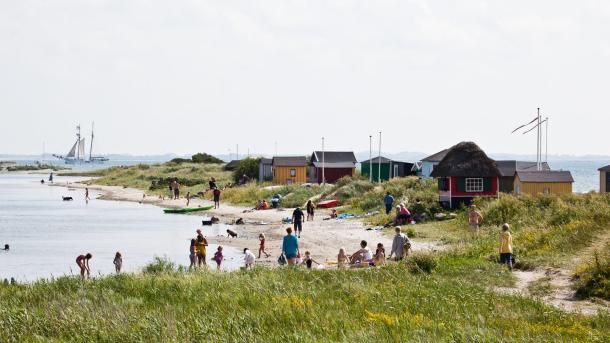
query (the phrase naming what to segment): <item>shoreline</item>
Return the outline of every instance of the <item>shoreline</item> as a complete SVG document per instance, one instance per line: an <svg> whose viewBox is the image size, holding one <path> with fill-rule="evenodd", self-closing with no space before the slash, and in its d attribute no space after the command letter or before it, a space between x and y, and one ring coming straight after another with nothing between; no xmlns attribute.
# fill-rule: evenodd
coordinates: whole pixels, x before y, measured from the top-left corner
<svg viewBox="0 0 610 343"><path fill-rule="evenodd" d="M293 224L282 224L282 218L291 217L293 208L263 210L243 213L250 208L223 203L221 197L220 209L212 209L201 213L181 214L166 214L170 215L184 215L215 216L220 219L220 223L228 224L241 217L247 224L233 226L232 230L239 235L235 238L230 238L226 236L206 236L210 244L227 245L242 250L248 247L257 257L259 244L258 235L264 232L266 239L266 250L271 256L267 258L262 255L260 259L255 260L257 264L273 267L278 267L277 259L281 252L282 237L286 234L285 229ZM329 209L317 209L315 221L305 221L299 242L301 252L310 251L313 259L322 264L327 265L329 261L336 261L336 257L340 248L345 248L348 254L358 249L361 240L367 240L369 248L374 251L377 243L383 243L388 256L391 249L392 237L383 231L373 230L367 230L367 226L361 221L356 219L340 220L322 220L330 215ZM120 186L88 185L78 182L63 183L57 182L48 186L82 189L87 188L101 193L100 200L127 201L155 205L161 208L178 208L186 206L186 199L175 200L160 199L156 196L146 196L144 191ZM441 241L413 241L413 251L437 251L445 248ZM189 207L213 205L212 201L196 198L190 201ZM253 224L262 222L266 224ZM205 230L205 225L200 227Z"/></svg>

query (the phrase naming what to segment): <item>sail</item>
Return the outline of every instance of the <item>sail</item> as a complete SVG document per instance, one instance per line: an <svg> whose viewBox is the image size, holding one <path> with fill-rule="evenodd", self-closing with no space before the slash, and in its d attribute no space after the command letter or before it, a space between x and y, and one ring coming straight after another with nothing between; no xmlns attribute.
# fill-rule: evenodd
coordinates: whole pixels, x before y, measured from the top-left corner
<svg viewBox="0 0 610 343"><path fill-rule="evenodd" d="M80 140L78 150L78 155L79 159L85 159L85 138L84 138Z"/></svg>
<svg viewBox="0 0 610 343"><path fill-rule="evenodd" d="M68 158L74 158L75 156L77 146L77 142L75 142L68 154L65 156Z"/></svg>

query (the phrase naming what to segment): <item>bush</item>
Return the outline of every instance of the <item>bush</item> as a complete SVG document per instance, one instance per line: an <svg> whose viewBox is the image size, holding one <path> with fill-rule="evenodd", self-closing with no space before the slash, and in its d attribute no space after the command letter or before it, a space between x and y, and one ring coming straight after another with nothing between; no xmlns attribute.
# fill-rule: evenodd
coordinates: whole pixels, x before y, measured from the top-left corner
<svg viewBox="0 0 610 343"><path fill-rule="evenodd" d="M159 274L171 273L177 271L177 268L175 263L171 261L166 258L162 258L155 255L153 262L147 265L143 269L143 273L146 274L158 275Z"/></svg>
<svg viewBox="0 0 610 343"><path fill-rule="evenodd" d="M249 179L254 181L258 180L259 174L259 165L260 159L247 158L240 161L237 166L232 175L234 183L239 183L243 176L246 175Z"/></svg>
<svg viewBox="0 0 610 343"><path fill-rule="evenodd" d="M191 157L191 159L193 163L212 164L219 164L223 163L223 161L213 156L206 153L197 153Z"/></svg>
<svg viewBox="0 0 610 343"><path fill-rule="evenodd" d="M593 260L584 264L582 267L581 265L575 274L577 279L576 288L577 295L581 297L598 297L606 300L610 300L610 245L606 245L604 253L595 252Z"/></svg>
<svg viewBox="0 0 610 343"><path fill-rule="evenodd" d="M416 253L406 259L406 264L407 268L411 273L416 274L423 273L427 274L431 274L438 266L438 258L432 253Z"/></svg>
<svg viewBox="0 0 610 343"><path fill-rule="evenodd" d="M188 163L192 163L192 160L183 158L174 158L167 163L170 164L177 164Z"/></svg>

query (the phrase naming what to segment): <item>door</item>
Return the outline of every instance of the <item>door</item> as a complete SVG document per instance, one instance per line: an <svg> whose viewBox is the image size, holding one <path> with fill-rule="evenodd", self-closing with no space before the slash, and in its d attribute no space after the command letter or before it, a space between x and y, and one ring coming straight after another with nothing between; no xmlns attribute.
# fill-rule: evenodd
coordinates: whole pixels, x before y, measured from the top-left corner
<svg viewBox="0 0 610 343"><path fill-rule="evenodd" d="M610 172L606 172L606 192L610 193Z"/></svg>
<svg viewBox="0 0 610 343"><path fill-rule="evenodd" d="M392 166L394 167L393 170L393 176L394 178L399 176L399 166L397 165Z"/></svg>

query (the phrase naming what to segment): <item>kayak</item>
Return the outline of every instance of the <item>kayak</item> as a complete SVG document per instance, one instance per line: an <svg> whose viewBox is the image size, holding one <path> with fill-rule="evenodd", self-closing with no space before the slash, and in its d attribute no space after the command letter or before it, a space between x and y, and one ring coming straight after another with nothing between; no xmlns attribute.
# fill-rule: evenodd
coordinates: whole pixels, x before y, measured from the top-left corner
<svg viewBox="0 0 610 343"><path fill-rule="evenodd" d="M317 206L319 208L330 208L335 207L339 205L339 201L337 200L327 200L325 201L319 202Z"/></svg>
<svg viewBox="0 0 610 343"><path fill-rule="evenodd" d="M205 211L213 208L215 206L211 205L207 205L209 206L205 206L193 208L179 208L163 209L164 213L170 213L174 214L179 213L187 213L201 211Z"/></svg>

